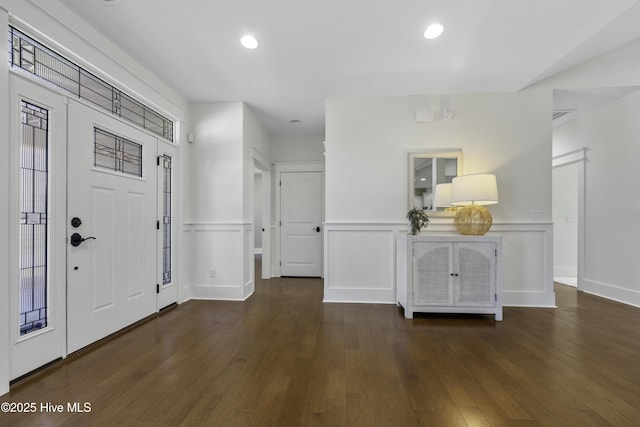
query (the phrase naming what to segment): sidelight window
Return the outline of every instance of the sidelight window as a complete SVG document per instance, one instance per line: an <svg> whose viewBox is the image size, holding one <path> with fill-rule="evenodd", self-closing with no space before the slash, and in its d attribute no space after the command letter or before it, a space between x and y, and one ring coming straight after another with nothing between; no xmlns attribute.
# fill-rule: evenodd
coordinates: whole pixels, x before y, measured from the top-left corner
<svg viewBox="0 0 640 427"><path fill-rule="evenodd" d="M163 285L171 284L172 242L171 228L172 218L172 158L166 155L160 157L163 170L162 199L162 218L163 242L162 246L163 262Z"/></svg>
<svg viewBox="0 0 640 427"><path fill-rule="evenodd" d="M49 179L48 170L49 157L48 110L25 101L21 101L21 150L20 167L20 227L19 250L20 288L19 294L20 302L20 336L46 327L48 323L48 196Z"/></svg>

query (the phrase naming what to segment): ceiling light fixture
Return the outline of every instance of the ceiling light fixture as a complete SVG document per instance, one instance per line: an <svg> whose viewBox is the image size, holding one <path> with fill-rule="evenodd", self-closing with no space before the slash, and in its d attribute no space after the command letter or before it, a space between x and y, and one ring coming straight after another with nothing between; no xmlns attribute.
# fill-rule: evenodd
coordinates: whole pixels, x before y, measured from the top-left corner
<svg viewBox="0 0 640 427"><path fill-rule="evenodd" d="M444 27L440 24L435 23L429 26L424 33L424 37L427 39L434 39L438 37L443 33L444 29Z"/></svg>
<svg viewBox="0 0 640 427"><path fill-rule="evenodd" d="M241 45L248 49L256 49L259 45L259 43L255 37L251 35L245 35L240 39Z"/></svg>

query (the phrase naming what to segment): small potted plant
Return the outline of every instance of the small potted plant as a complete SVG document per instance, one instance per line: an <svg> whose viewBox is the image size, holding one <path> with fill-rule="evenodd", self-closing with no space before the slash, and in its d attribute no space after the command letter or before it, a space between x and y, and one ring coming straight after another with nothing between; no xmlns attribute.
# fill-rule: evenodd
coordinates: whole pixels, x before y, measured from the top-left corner
<svg viewBox="0 0 640 427"><path fill-rule="evenodd" d="M429 218L425 211L417 208L412 208L414 209L409 210L407 214L407 218L411 224L411 234L415 235L419 234L422 228L426 228L429 222Z"/></svg>

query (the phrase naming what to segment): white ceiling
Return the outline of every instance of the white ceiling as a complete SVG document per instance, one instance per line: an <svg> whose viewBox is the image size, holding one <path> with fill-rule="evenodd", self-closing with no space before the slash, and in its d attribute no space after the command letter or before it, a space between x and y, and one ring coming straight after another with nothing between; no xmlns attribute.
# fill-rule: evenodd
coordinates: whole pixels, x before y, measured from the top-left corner
<svg viewBox="0 0 640 427"><path fill-rule="evenodd" d="M118 0L109 2L104 0L59 0L142 63L191 102L246 101L273 136L324 135L324 99L336 96L384 96L506 91L515 91L605 51L640 37L640 0L327 0L315 2L303 0ZM425 40L422 35L428 24L437 21L445 26L445 33L436 40ZM238 40L246 33L253 33L262 44L254 51L242 48ZM290 125L292 119L302 120L302 125Z"/></svg>

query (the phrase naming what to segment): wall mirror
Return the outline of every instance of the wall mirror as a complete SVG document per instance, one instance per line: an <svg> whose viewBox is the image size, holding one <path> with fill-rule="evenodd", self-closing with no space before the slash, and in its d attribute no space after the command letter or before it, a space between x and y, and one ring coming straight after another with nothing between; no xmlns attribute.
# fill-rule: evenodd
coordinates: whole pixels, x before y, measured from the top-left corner
<svg viewBox="0 0 640 427"><path fill-rule="evenodd" d="M439 150L437 151L413 152L408 154L408 209L417 208L425 210L431 216L447 216L444 206L434 206L434 193L437 184L451 183L454 177L462 174L462 150Z"/></svg>

